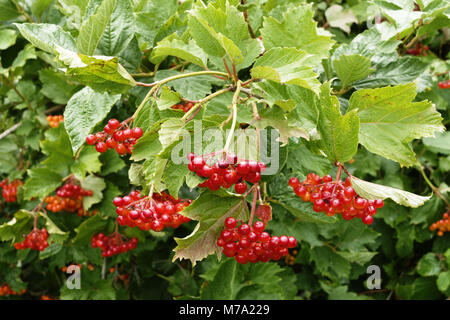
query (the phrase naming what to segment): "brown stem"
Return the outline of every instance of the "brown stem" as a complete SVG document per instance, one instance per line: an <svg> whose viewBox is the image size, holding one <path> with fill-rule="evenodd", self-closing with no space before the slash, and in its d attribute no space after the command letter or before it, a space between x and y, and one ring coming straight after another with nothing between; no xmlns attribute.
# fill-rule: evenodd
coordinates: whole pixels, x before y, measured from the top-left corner
<svg viewBox="0 0 450 320"><path fill-rule="evenodd" d="M252 38L256 38L256 36L251 26L249 19L247 10L245 10L243 14L246 22L247 23L249 32ZM241 0L241 4L244 5L246 4L246 0Z"/></svg>
<svg viewBox="0 0 450 320"><path fill-rule="evenodd" d="M230 77L232 77L232 75L227 64L226 59L227 58L223 58L224 65L227 72Z"/></svg>

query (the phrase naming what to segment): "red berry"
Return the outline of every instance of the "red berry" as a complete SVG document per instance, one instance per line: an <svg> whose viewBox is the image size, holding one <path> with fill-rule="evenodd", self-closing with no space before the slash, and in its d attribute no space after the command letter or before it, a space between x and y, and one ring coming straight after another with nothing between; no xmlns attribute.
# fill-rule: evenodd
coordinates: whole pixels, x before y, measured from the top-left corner
<svg viewBox="0 0 450 320"><path fill-rule="evenodd" d="M225 227L228 229L234 229L237 225L237 221L236 219L232 217L228 217L227 219L226 217L225 223Z"/></svg>
<svg viewBox="0 0 450 320"><path fill-rule="evenodd" d="M102 142L98 142L95 147L96 151L101 152L99 153L103 153L107 151L108 147L106 143Z"/></svg>
<svg viewBox="0 0 450 320"><path fill-rule="evenodd" d="M241 194L245 193L247 189L247 184L243 182L235 184L235 189L236 193Z"/></svg>
<svg viewBox="0 0 450 320"><path fill-rule="evenodd" d="M86 138L86 143L89 145L94 145L96 143L97 139L95 135L90 134L90 136L89 134Z"/></svg>

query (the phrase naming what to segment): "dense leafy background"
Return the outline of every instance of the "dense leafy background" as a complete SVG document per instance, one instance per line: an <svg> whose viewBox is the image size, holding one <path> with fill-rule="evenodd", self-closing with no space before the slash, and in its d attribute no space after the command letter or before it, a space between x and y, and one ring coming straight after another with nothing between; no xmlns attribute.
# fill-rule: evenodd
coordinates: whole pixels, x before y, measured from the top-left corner
<svg viewBox="0 0 450 320"><path fill-rule="evenodd" d="M0 133L16 125L15 130L0 139L0 178L22 179L26 184L19 188L18 203L0 203L0 284L7 283L14 290L28 289L23 296L0 297L4 299L38 299L44 295L59 299L444 299L450 296L450 236L437 237L428 227L446 211L445 203L434 194L425 202L432 192L422 173L449 199L450 137L448 133L450 90L438 89L437 82L449 79L450 2L446 0L417 0L418 12L411 0L340 1L260 0L237 1L115 0L0 0L0 77ZM274 220L267 227L275 234L292 234L301 244L294 264L283 261L240 266L232 258L219 260L208 252L189 252L190 242L215 228L203 223L193 240L182 239L194 231L195 221L165 232L143 232L133 228L122 228L123 234L140 238L137 250L104 260L99 250L89 247L93 233L113 231L116 214L111 200L136 186L148 192L149 185L195 200L201 191L194 187L199 183L183 166L168 162L172 148L181 137L182 113L168 108L182 99L198 100L222 88L224 81L210 76L177 79L162 86L158 99L150 99L140 111L135 122L146 131L130 159L109 151L100 155L91 147L82 147L88 133L99 131L108 118L126 119L133 114L149 90L136 82L162 81L168 77L206 69L226 72L222 57L234 64L240 79L261 79L250 87L271 108L260 108L261 121L252 119L251 104L239 104L238 122L261 128L270 127L280 130L282 166L276 175L264 177L267 188L265 196L272 203ZM310 172L336 175L333 161L349 162L347 169L359 179L415 193L418 197L354 181L362 194L390 198L369 228L358 221L344 221L318 214L294 196L286 181L293 175L303 178ZM30 231L32 218L28 213L46 196L52 193L70 172L95 194L84 206L99 211L93 218L62 212L40 217L39 224L48 228L54 243L42 252L15 250L12 245ZM226 214L247 214L245 207L229 212L237 200L229 195L204 192L186 214L196 220L218 219ZM233 94L228 92L210 101L200 114L204 127L217 127L227 119ZM61 268L73 263L82 265L82 290L67 290ZM382 270L382 290L367 290L368 265L379 265ZM47 114L65 114L65 123L50 129L45 118ZM406 53L419 43L430 48L416 57ZM184 255L198 261L195 266L188 260L173 260ZM259 36L266 51L262 57Z"/></svg>

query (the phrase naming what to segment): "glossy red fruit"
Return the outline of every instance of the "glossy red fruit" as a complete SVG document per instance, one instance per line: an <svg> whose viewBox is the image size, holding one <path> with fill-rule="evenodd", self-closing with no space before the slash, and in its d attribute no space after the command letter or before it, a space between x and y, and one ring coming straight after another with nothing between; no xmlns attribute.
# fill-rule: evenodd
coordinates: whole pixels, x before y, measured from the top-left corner
<svg viewBox="0 0 450 320"><path fill-rule="evenodd" d="M103 142L98 142L95 147L95 148L97 152L102 153L106 152L108 148L107 144Z"/></svg>
<svg viewBox="0 0 450 320"><path fill-rule="evenodd" d="M247 184L243 182L235 184L235 189L236 193L240 194L244 194L247 190Z"/></svg>
<svg viewBox="0 0 450 320"><path fill-rule="evenodd" d="M132 129L132 137L136 138L134 139L139 139L143 134L143 130L139 127L136 127Z"/></svg>
<svg viewBox="0 0 450 320"><path fill-rule="evenodd" d="M89 145L94 145L96 143L97 139L95 135L90 134L90 136L89 134L86 138L86 143Z"/></svg>

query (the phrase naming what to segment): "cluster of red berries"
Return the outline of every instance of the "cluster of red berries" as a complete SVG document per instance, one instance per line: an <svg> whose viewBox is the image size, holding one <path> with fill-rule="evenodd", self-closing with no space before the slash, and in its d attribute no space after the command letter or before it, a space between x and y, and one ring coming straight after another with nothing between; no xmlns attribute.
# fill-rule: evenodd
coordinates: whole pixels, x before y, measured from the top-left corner
<svg viewBox="0 0 450 320"><path fill-rule="evenodd" d="M85 142L89 145L95 145L95 149L99 152L102 153L106 152L108 148L113 149L120 155L124 155L128 153L132 154L132 150L137 141L143 134L143 130L139 127L129 129L127 120L121 123L116 119L110 119L104 129L104 131L88 135Z"/></svg>
<svg viewBox="0 0 450 320"><path fill-rule="evenodd" d="M34 228L26 237L24 241L19 243L15 243L14 246L17 250L29 248L32 250L37 250L42 251L49 246L47 240L49 235L46 229L44 228L40 229Z"/></svg>
<svg viewBox="0 0 450 320"><path fill-rule="evenodd" d="M416 56L423 55L428 55L429 47L420 43L418 43L415 48L408 49L406 52L407 54Z"/></svg>
<svg viewBox="0 0 450 320"><path fill-rule="evenodd" d="M443 81L438 83L438 87L441 89L449 89L450 87L450 78L449 80Z"/></svg>
<svg viewBox="0 0 450 320"><path fill-rule="evenodd" d="M18 186L23 185L23 182L19 180L14 180L10 183L8 183L8 178L0 182L0 188L2 188L2 196L5 200L5 202L16 202L17 200L17 190Z"/></svg>
<svg viewBox="0 0 450 320"><path fill-rule="evenodd" d="M186 113L195 105L193 102L182 102L177 104L176 104L171 107L173 109L177 110L181 110Z"/></svg>
<svg viewBox="0 0 450 320"><path fill-rule="evenodd" d="M59 125L59 123L64 121L64 116L62 115L53 115L55 116L50 115L46 117L46 119L48 122L50 127L55 128L57 128Z"/></svg>
<svg viewBox="0 0 450 320"><path fill-rule="evenodd" d="M438 230L437 235L439 236L443 236L445 232L450 232L450 219L449 214L448 212L443 214L443 218L440 220L434 223L430 226L430 230L433 231Z"/></svg>
<svg viewBox="0 0 450 320"><path fill-rule="evenodd" d="M117 219L118 223L122 226L126 225L130 227L137 227L142 230L152 230L157 232L161 231L166 227L178 228L182 224L191 220L179 213L186 207L190 205L192 201L187 199L176 199L170 195L164 192L159 194L155 193L152 197L142 197L139 191L135 190L128 195L123 197L117 197L112 200L116 207Z"/></svg>
<svg viewBox="0 0 450 320"><path fill-rule="evenodd" d="M297 246L297 241L294 237L282 236L270 236L268 232L264 232L265 224L260 221L256 221L252 227L248 224L242 223L237 227L238 221L232 217L228 217L224 222L225 227L217 241L217 245L223 248L223 253L228 257L234 257L237 262L241 264L261 262L267 262L271 260L278 260L282 257L288 255L288 248L293 248Z"/></svg>
<svg viewBox="0 0 450 320"><path fill-rule="evenodd" d="M18 292L14 291L10 288L9 284L4 284L0 286L0 296L13 295L21 295L25 293L26 293L26 289L23 289Z"/></svg>
<svg viewBox="0 0 450 320"><path fill-rule="evenodd" d="M86 190L79 186L79 185L72 182L66 182L62 187L58 188L56 192L56 196L47 196L44 200L47 204L46 208L53 212L65 211L70 212L76 212L80 216L85 216L93 215L97 212L93 211L93 212L84 211L83 206L83 198L88 197L93 195L93 192L90 190Z"/></svg>
<svg viewBox="0 0 450 320"><path fill-rule="evenodd" d="M382 208L384 205L383 199L368 200L358 196L352 187L351 182L348 176L344 183L340 180L336 181L329 175L325 175L323 178L318 175L313 173L308 173L306 181L300 182L298 178L293 177L289 180L289 184L293 189L296 195L306 202L312 202L314 212L324 212L329 216L336 214L342 214L343 220L351 220L355 218L360 218L364 224L369 225L373 223L373 218L378 208Z"/></svg>
<svg viewBox="0 0 450 320"><path fill-rule="evenodd" d="M121 234L115 232L107 236L102 233L93 236L91 240L91 244L92 248L100 248L102 251L102 257L109 257L135 249L138 243L138 239L135 237L127 241L123 241Z"/></svg>
<svg viewBox="0 0 450 320"><path fill-rule="evenodd" d="M225 158L218 161L213 164L208 164L207 161L212 159L212 157L206 159L202 156L197 156L191 152L188 156L189 163L188 167L190 171L194 172L201 177L207 178L207 180L200 184L199 187L206 187L213 191L220 189L222 187L227 189L234 185L235 193L242 194L247 191L247 185L245 181L252 183L256 183L260 181L261 177L261 172L265 171L266 165L262 162L258 162L251 160L238 161L237 155L231 154L227 154Z"/></svg>

